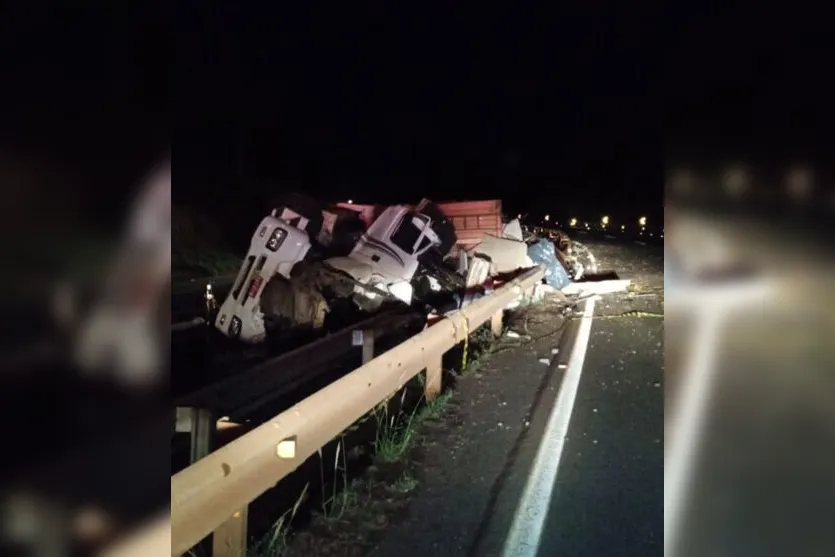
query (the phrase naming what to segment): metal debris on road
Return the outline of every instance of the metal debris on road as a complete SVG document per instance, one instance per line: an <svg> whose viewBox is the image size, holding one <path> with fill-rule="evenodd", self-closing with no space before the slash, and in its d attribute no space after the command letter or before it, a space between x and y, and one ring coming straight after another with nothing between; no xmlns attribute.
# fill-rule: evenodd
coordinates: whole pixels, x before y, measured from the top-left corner
<svg viewBox="0 0 835 557"><path fill-rule="evenodd" d="M545 280L548 285L557 289L563 289L571 283L571 280L566 269L560 261L557 256L554 243L546 239L542 238L528 248L528 257L535 263L544 265L546 269L545 276Z"/></svg>

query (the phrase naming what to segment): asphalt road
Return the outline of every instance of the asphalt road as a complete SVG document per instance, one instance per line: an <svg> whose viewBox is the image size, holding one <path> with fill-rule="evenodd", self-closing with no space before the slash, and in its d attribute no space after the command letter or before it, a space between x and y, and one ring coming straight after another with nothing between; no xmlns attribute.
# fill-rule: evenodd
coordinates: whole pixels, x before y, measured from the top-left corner
<svg viewBox="0 0 835 557"><path fill-rule="evenodd" d="M557 476L540 542L538 555L583 556L591 555L622 556L661 556L663 549L664 392L662 387L664 371L663 320L655 316L614 317L626 312L639 311L655 314L663 314L663 263L659 248L588 244L605 266L617 270L622 278L631 278L640 289L634 295L610 294L597 301L592 320L587 352Z"/></svg>
<svg viewBox="0 0 835 557"><path fill-rule="evenodd" d="M408 505L408 518L390 530L370 554L380 557L418 555L486 557L506 555L649 556L663 554L664 402L663 320L657 316L663 311L663 256L661 246L583 239L600 262L603 270L612 269L635 285L629 293L609 294L596 301L582 373L569 415L567 434L560 455L550 451L537 458L548 435L554 435L547 425L556 407L563 404L562 387L570 373L559 364L567 363L581 321L563 328L559 307L549 302L521 317L511 328L537 340L491 357L483 373L459 380L450 417L454 425L436 435L422 454L420 487ZM523 551L505 553L513 524L536 520L542 518L540 531L531 539L523 539ZM555 481L553 473L529 508L524 507L526 489L535 477L560 459Z"/></svg>

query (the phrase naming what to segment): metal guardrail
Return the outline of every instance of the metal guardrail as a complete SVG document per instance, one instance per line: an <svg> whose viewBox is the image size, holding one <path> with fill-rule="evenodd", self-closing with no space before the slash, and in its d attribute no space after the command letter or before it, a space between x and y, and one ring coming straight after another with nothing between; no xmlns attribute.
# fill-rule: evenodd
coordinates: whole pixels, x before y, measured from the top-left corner
<svg viewBox="0 0 835 557"><path fill-rule="evenodd" d="M294 471L311 456L419 373L426 372L425 393L428 400L441 393L442 359L446 352L467 338L471 332L489 320L495 334L500 334L503 310L521 296L531 293L544 276L544 268L534 268L463 309L454 313L373 359L237 439L201 459L171 478L171 524L160 521L125 546L125 550L149 546L154 541L171 537L170 555L182 555L210 533L215 532L215 557L237 557L245 555L247 510L249 503Z"/></svg>
<svg viewBox="0 0 835 557"><path fill-rule="evenodd" d="M358 365L361 361L360 346L353 342L358 331L372 335L376 339L419 319L420 315L410 311L395 310L365 320L289 352L256 365L243 372L174 400L176 406L204 409L219 417L224 416L233 422L246 419L249 413L288 393L320 375L341 365Z"/></svg>

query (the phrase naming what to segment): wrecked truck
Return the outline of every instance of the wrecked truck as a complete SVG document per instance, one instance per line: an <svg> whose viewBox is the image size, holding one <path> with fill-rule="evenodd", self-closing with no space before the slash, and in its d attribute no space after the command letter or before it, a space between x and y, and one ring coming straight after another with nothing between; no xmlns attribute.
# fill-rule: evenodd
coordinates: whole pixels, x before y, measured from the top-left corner
<svg viewBox="0 0 835 557"><path fill-rule="evenodd" d="M454 227L430 201L424 200L419 206L399 205L389 206L377 215L347 254L329 255L327 246L317 245L315 250L310 249L323 237L321 231L310 228L311 220L289 208L274 211L262 220L252 237L247 255L228 296L219 309L214 322L216 328L227 337L249 343L258 343L264 340L269 330L296 328L321 329L327 315L335 306L348 304L361 312L374 312L387 302L412 304L414 290L414 280L420 267L437 267L456 242ZM326 255L320 258L308 256L314 252Z"/></svg>
<svg viewBox="0 0 835 557"><path fill-rule="evenodd" d="M528 244L533 245L543 238L553 244L556 258L568 273L571 279L575 281L580 280L587 275L593 275L599 273L599 264L596 258L587 246L571 238L564 231L555 229L531 228L528 233Z"/></svg>

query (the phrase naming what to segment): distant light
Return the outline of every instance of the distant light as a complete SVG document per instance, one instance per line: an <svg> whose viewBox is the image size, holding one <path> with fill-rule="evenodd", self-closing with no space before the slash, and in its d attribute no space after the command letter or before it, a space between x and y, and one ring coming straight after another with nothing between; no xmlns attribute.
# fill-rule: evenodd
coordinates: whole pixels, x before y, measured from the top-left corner
<svg viewBox="0 0 835 557"><path fill-rule="evenodd" d="M518 214L517 217L517 219L521 220L522 215L520 214Z"/></svg>
<svg viewBox="0 0 835 557"><path fill-rule="evenodd" d="M346 202L349 204L353 204L353 200L350 199Z"/></svg>
<svg viewBox="0 0 835 557"><path fill-rule="evenodd" d="M588 229L589 229L590 226L588 222L585 223L585 228Z"/></svg>
<svg viewBox="0 0 835 557"><path fill-rule="evenodd" d="M625 225L621 225L621 230L624 231L625 229Z"/></svg>
<svg viewBox="0 0 835 557"><path fill-rule="evenodd" d="M642 233L644 230L645 232L645 228L643 225L641 228Z"/></svg>
<svg viewBox="0 0 835 557"><path fill-rule="evenodd" d="M799 167L791 170L787 177L786 184L789 196L798 201L806 201L810 197L814 188L812 172L807 168Z"/></svg>
<svg viewBox="0 0 835 557"><path fill-rule="evenodd" d="M546 222L549 221L550 217L547 213L544 218L544 219Z"/></svg>
<svg viewBox="0 0 835 557"><path fill-rule="evenodd" d="M577 223L577 219L575 218L571 218L570 221L570 226L572 227L576 227Z"/></svg>
<svg viewBox="0 0 835 557"><path fill-rule="evenodd" d="M744 167L740 165L736 165L727 170L724 174L722 179L725 190L727 194L736 197L742 196L748 189L750 180L749 179L748 173Z"/></svg>
<svg viewBox="0 0 835 557"><path fill-rule="evenodd" d="M643 227L646 226L647 218L644 216L643 216L638 219L638 221L639 225Z"/></svg>
<svg viewBox="0 0 835 557"><path fill-rule="evenodd" d="M609 217L607 216L603 216L601 220L603 227L606 227L609 223Z"/></svg>

